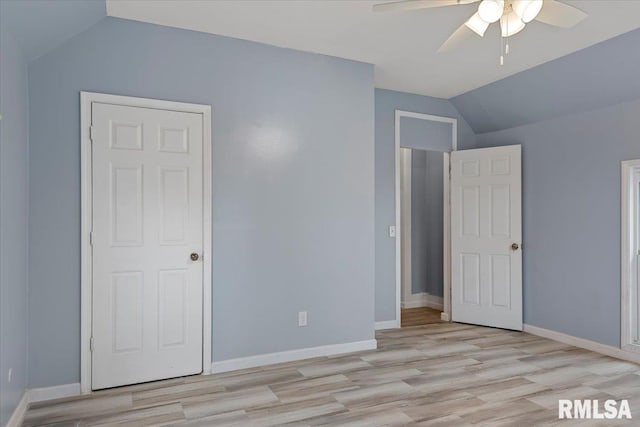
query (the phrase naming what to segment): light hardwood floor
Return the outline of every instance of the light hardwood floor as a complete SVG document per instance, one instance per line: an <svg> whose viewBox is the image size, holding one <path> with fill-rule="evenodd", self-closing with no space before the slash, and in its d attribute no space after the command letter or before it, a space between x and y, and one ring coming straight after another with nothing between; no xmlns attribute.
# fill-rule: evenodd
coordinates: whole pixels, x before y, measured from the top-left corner
<svg viewBox="0 0 640 427"><path fill-rule="evenodd" d="M441 311L426 307L421 307L417 308L405 308L401 309L401 327L407 327L425 325L433 323L438 323L442 322L441 317Z"/></svg>
<svg viewBox="0 0 640 427"><path fill-rule="evenodd" d="M575 425L640 425L640 366L523 333L452 323L441 323L377 332L379 349L341 356L320 358L216 375L187 377L97 392L89 396L33 404L26 415L25 426L53 424L60 426L93 425L164 425L197 426L232 425L238 426L323 425L379 426L386 425L462 426L475 424L492 426ZM629 399L634 421L570 421L557 419L557 399Z"/></svg>

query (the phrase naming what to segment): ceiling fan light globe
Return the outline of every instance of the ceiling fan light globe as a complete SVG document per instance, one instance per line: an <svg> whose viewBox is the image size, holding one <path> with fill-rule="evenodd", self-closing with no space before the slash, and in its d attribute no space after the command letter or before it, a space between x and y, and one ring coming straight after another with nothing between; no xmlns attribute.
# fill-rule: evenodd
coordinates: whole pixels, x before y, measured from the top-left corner
<svg viewBox="0 0 640 427"><path fill-rule="evenodd" d="M478 8L478 13L480 18L484 21L489 23L493 23L498 21L502 15L504 10L504 0L483 0L480 4Z"/></svg>
<svg viewBox="0 0 640 427"><path fill-rule="evenodd" d="M504 14L500 20L501 31L502 37L509 37L514 35L520 32L526 25L516 13L513 11L506 15Z"/></svg>
<svg viewBox="0 0 640 427"><path fill-rule="evenodd" d="M474 32L482 38L489 25L489 22L484 21L477 12L469 20L465 22L465 25Z"/></svg>
<svg viewBox="0 0 640 427"><path fill-rule="evenodd" d="M513 0L512 4L513 10L520 18L524 23L528 23L532 21L539 13L542 8L543 4L543 0Z"/></svg>

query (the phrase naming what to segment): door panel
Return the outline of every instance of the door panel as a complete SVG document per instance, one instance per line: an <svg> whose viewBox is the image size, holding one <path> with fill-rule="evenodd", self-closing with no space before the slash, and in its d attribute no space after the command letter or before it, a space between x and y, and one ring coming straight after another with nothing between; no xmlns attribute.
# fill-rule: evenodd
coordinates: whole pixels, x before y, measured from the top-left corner
<svg viewBox="0 0 640 427"><path fill-rule="evenodd" d="M186 269L180 269L178 270L168 270L160 271L159 276L159 314L160 324L159 339L160 347L164 348L174 346L184 346L186 337L188 286L188 273Z"/></svg>
<svg viewBox="0 0 640 427"><path fill-rule="evenodd" d="M159 190L160 194L160 243L164 245L184 245L186 234L186 224L188 212L188 199L189 189L187 168L171 168L161 167L159 176L160 186Z"/></svg>
<svg viewBox="0 0 640 427"><path fill-rule="evenodd" d="M462 291L462 302L465 304L472 304L476 305L480 304L480 258L479 254L462 253L461 256L461 269Z"/></svg>
<svg viewBox="0 0 640 427"><path fill-rule="evenodd" d="M452 279L452 320L462 322L518 330L522 330L522 278L521 239L521 149L520 145L473 150L456 151L451 153L451 223ZM518 249L512 249L513 242L518 245Z"/></svg>
<svg viewBox="0 0 640 427"><path fill-rule="evenodd" d="M480 221L479 202L479 186L466 186L462 188L462 230L461 234L464 236L479 236Z"/></svg>
<svg viewBox="0 0 640 427"><path fill-rule="evenodd" d="M143 219L142 214L142 165L138 164L129 166L125 165L119 165L112 163L109 168L110 172L110 187L111 229L111 244L114 246L139 246L143 244L142 238L143 234L142 223Z"/></svg>
<svg viewBox="0 0 640 427"><path fill-rule="evenodd" d="M139 352L142 348L143 324L142 320L143 310L143 297L142 293L143 285L143 275L141 271L136 272L116 273L111 274L111 288L110 292L113 316L112 317L112 348L114 353L133 352Z"/></svg>
<svg viewBox="0 0 640 427"><path fill-rule="evenodd" d="M202 115L198 114L97 103L92 103L92 189L93 219L92 246L93 256L92 329L93 344L92 361L92 389L98 389L198 373L202 371L202 315L203 267L201 262L189 259L191 252L202 254L203 238L203 150Z"/></svg>

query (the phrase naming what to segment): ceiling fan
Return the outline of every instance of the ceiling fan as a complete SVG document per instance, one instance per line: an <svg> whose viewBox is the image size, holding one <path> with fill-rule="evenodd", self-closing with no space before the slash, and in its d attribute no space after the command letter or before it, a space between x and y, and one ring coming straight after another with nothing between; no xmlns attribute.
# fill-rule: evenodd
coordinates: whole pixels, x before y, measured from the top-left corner
<svg viewBox="0 0 640 427"><path fill-rule="evenodd" d="M477 11L450 36L440 47L438 52L445 52L453 49L470 36L476 35L483 37L489 25L498 21L501 28L501 52L508 55L509 51L508 38L522 31L526 25L534 20L547 24L564 28L571 28L587 17L586 13L574 7L556 0L415 0L405 0L395 2L378 4L373 6L373 12L406 11L447 6L472 4L480 1ZM501 65L505 62L502 54L500 60Z"/></svg>

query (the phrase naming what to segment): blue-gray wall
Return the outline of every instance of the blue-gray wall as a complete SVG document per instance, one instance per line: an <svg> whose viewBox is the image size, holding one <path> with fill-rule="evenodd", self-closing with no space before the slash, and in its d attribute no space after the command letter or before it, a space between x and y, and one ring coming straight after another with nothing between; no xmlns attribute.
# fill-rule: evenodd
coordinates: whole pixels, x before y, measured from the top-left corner
<svg viewBox="0 0 640 427"><path fill-rule="evenodd" d="M475 135L464 119L448 100L381 89L375 89L375 321L394 321L396 308L395 293L395 239L388 237L388 226L395 224L395 161L394 157L395 131L395 110L401 110L450 117L458 119L458 148L473 148L475 144ZM429 150L449 151L451 144L451 125L429 122L420 119L402 118L401 123L401 146Z"/></svg>
<svg viewBox="0 0 640 427"><path fill-rule="evenodd" d="M477 135L478 146L483 147L512 144L523 144L523 219L524 317L525 323L614 346L620 345L620 161L640 157L640 99L634 101L592 111L561 117L497 132Z"/></svg>
<svg viewBox="0 0 640 427"><path fill-rule="evenodd" d="M2 2L0 8L0 113L3 117L0 121L0 425L5 425L21 398L27 384L27 335L28 313L27 309L28 269L28 116L27 65L20 48L13 37L7 30ZM8 383L8 369L12 369L12 381Z"/></svg>
<svg viewBox="0 0 640 427"><path fill-rule="evenodd" d="M20 46L27 61L33 60L90 27L106 16L106 0L56 0L38 1L16 0L0 0L3 4L3 14L6 18L4 25L9 28L11 33Z"/></svg>
<svg viewBox="0 0 640 427"><path fill-rule="evenodd" d="M543 64L458 96L451 99L452 103L465 117L476 133L484 133L542 121L563 115L574 114L634 100L640 97L640 28L549 62Z"/></svg>
<svg viewBox="0 0 640 427"><path fill-rule="evenodd" d="M373 66L366 64L205 34L107 17L98 24L32 63L29 68L31 140L30 279L30 387L36 387L79 382L80 304L80 165L79 94L81 90L208 104L212 105L213 175L213 361L307 347L372 339L374 318L374 117ZM309 311L309 327L297 327L297 311Z"/></svg>
<svg viewBox="0 0 640 427"><path fill-rule="evenodd" d="M434 296L442 297L444 284L443 263L443 240L444 234L443 213L443 191L444 187L443 166L443 159L444 155L442 151L426 151L412 148L411 189L411 277L412 293L427 293Z"/></svg>

